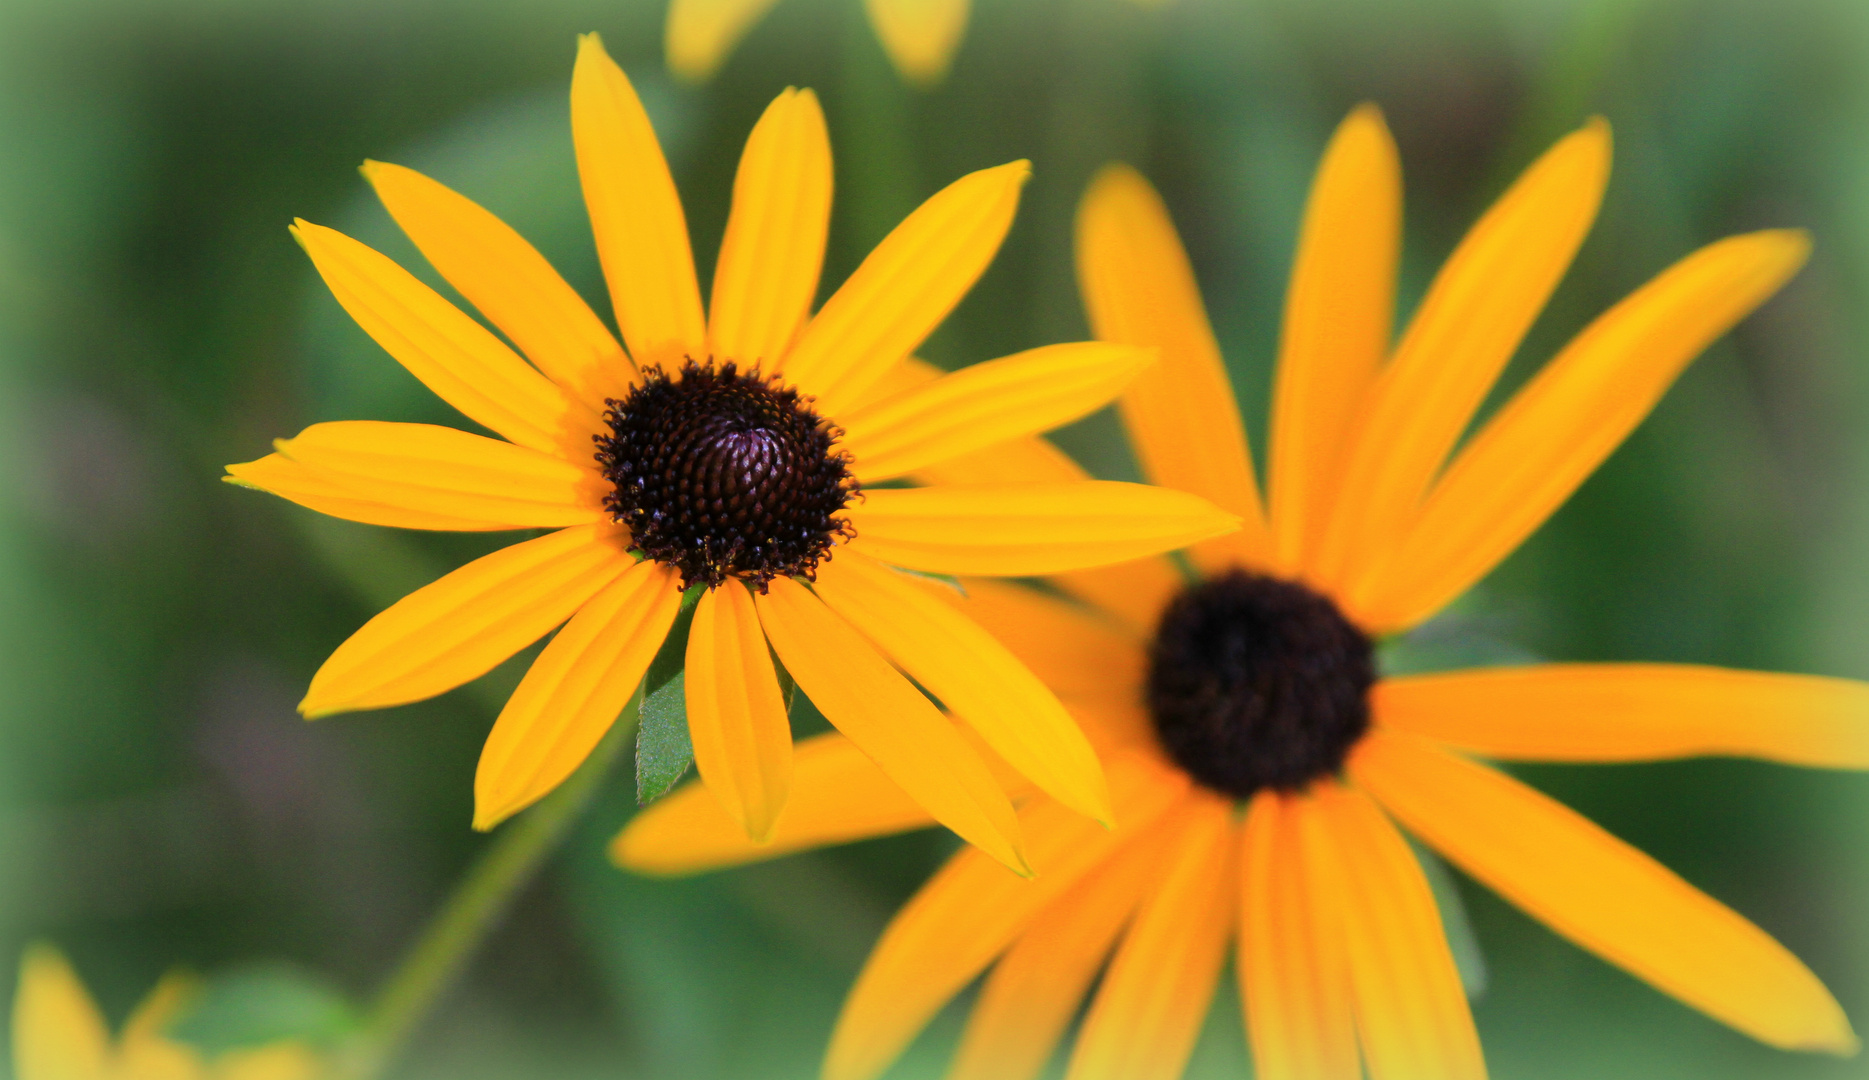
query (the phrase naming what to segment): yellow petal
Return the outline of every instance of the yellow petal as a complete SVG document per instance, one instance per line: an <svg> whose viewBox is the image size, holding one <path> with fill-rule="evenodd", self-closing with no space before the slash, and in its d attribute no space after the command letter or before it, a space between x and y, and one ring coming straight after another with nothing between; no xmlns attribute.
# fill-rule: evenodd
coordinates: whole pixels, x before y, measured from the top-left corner
<svg viewBox="0 0 1869 1080"><path fill-rule="evenodd" d="M22 961L18 989L13 1005L12 1032L14 1073L18 1080L110 1080L112 1051L108 1032L101 1014L65 958L54 947L44 944L29 946Z"/></svg>
<svg viewBox="0 0 1869 1080"><path fill-rule="evenodd" d="M916 489L875 489L848 511L858 537L855 542L865 554L894 564L936 573L1012 576L1043 575L1160 554L1237 528L1237 518L1196 496L1170 489L1115 482L1094 481L1056 484L989 484Z"/></svg>
<svg viewBox="0 0 1869 1080"><path fill-rule="evenodd" d="M782 366L786 379L817 399L819 413L836 418L862 397L869 386L906 358L948 314L991 262L1012 222L1022 188L1030 173L1029 162L1018 161L964 176L926 201L885 238L806 326Z"/></svg>
<svg viewBox="0 0 1869 1080"><path fill-rule="evenodd" d="M1563 140L1538 160L1469 232L1436 277L1355 424L1356 438L1345 450L1343 478L1313 566L1317 579L1336 588L1352 588L1377 570L1399 540L1434 476L1563 274L1595 216L1608 175L1611 143L1607 124L1597 119Z"/></svg>
<svg viewBox="0 0 1869 1080"><path fill-rule="evenodd" d="M397 165L366 160L362 170L393 218L438 272L537 366L573 397L600 414L607 398L623 396L634 373L619 344L589 306L531 245L510 227L474 202L422 174Z"/></svg>
<svg viewBox="0 0 1869 1080"><path fill-rule="evenodd" d="M1029 873L1013 808L982 759L939 711L841 618L801 585L784 578L774 580L755 605L769 641L790 675L827 719L877 762L885 773L943 824L1011 868Z"/></svg>
<svg viewBox="0 0 1869 1080"><path fill-rule="evenodd" d="M1796 231L1773 231L1728 238L1688 256L1602 316L1574 340L1493 418L1461 452L1432 490L1389 572L1372 584L1367 616L1374 630L1399 629L1426 619L1489 571L1549 516L1640 423L1683 369L1713 340L1773 294L1806 261L1809 238Z"/></svg>
<svg viewBox="0 0 1869 1080"><path fill-rule="evenodd" d="M842 444L854 457L853 471L865 484L895 478L937 462L1065 424L1109 403L1154 357L1149 351L1127 346L1088 342L1046 346L969 367L924 386L858 409L839 420L846 434Z"/></svg>
<svg viewBox="0 0 1869 1080"><path fill-rule="evenodd" d="M684 213L673 180L648 117L626 75L606 53L597 34L582 35L572 85L572 126L580 177L598 251L618 324L638 366L676 365L685 354L700 360L706 347L706 328Z"/></svg>
<svg viewBox="0 0 1869 1080"><path fill-rule="evenodd" d="M1136 918L1112 960L1101 987L1086 1016L1066 1074L1068 1080L1178 1080L1208 1013L1232 929L1237 893L1231 802L1202 792L1190 798L1177 815L1175 835L1164 839L1162 860Z"/></svg>
<svg viewBox="0 0 1869 1080"><path fill-rule="evenodd" d="M671 71L684 79L702 81L712 77L726 57L757 21L772 7L776 0L672 0L668 7L665 37L667 63Z"/></svg>
<svg viewBox="0 0 1869 1080"><path fill-rule="evenodd" d="M945 76L964 33L969 16L970 0L864 0L871 23L891 60L906 80L924 86L934 85Z"/></svg>
<svg viewBox="0 0 1869 1080"><path fill-rule="evenodd" d="M120 1044L127 1057L133 1044L144 1042L167 1042L163 1032L180 1014L189 1001L201 989L198 980L184 973L172 972L165 975L134 1009L125 1023L120 1036Z"/></svg>
<svg viewBox="0 0 1869 1080"><path fill-rule="evenodd" d="M1257 1076L1261 1080L1359 1080L1362 1076L1347 961L1342 943L1319 916L1317 884L1306 877L1300 819L1307 809L1299 798L1263 790L1251 800L1244 824L1240 939L1236 966Z"/></svg>
<svg viewBox="0 0 1869 1080"><path fill-rule="evenodd" d="M539 655L500 714L484 746L475 778L475 828L485 830L543 797L577 769L606 734L637 688L679 611L681 591L674 569L646 559L629 568L581 607Z"/></svg>
<svg viewBox="0 0 1869 1080"><path fill-rule="evenodd" d="M806 317L816 294L825 247L832 197L832 156L824 116L813 91L787 89L769 106L747 141L735 180L732 206L714 275L709 327L710 350L717 360L733 359L741 366L774 371Z"/></svg>
<svg viewBox="0 0 1869 1080"><path fill-rule="evenodd" d="M1066 454L1049 441L1038 437L1024 437L921 466L908 476L913 482L925 486L957 484L1070 481L1088 479L1088 475Z"/></svg>
<svg viewBox="0 0 1869 1080"><path fill-rule="evenodd" d="M1050 579L1052 584L1121 621L1132 633L1142 637L1152 636L1169 601L1189 584L1180 569L1167 558L1147 558L1108 566L1058 575Z"/></svg>
<svg viewBox="0 0 1869 1080"><path fill-rule="evenodd" d="M1128 166L1112 165L1099 173L1084 196L1076 218L1078 279L1093 330L1099 339L1160 349L1160 360L1136 380L1122 399L1121 412L1140 465L1151 482L1198 494L1244 519L1240 534L1198 546L1194 553L1204 567L1247 561L1264 565L1271 548L1248 445L1235 398L1188 260L1162 201L1145 179Z"/></svg>
<svg viewBox="0 0 1869 1080"><path fill-rule="evenodd" d="M1859 1046L1841 1009L1816 977L1785 948L1745 919L1563 805L1491 769L1460 759L1410 735L1375 731L1352 758L1353 775L1413 831L1457 865L1569 939L1715 1018L1776 1047L1853 1054Z"/></svg>
<svg viewBox="0 0 1869 1080"><path fill-rule="evenodd" d="M1000 757L1052 797L1107 824L1112 820L1108 789L1096 754L1055 695L1005 647L973 621L918 582L851 551L820 565L815 591L828 607L860 632L978 734Z"/></svg>
<svg viewBox="0 0 1869 1080"><path fill-rule="evenodd" d="M371 619L332 654L315 675L299 711L312 718L353 710L385 707L429 698L478 677L557 626L632 564L608 525L574 527L511 546L474 561L423 587Z"/></svg>
<svg viewBox="0 0 1869 1080"><path fill-rule="evenodd" d="M1131 842L1033 919L1031 925L991 969L973 1009L947 1080L1031 1080L1039 1075L1135 909L1161 858L1155 838L1170 839L1158 821L1148 838Z"/></svg>
<svg viewBox="0 0 1869 1080"><path fill-rule="evenodd" d="M294 1042L282 1042L251 1049L232 1050L220 1055L215 1062L215 1080L318 1080L325 1072L324 1064L308 1046Z"/></svg>
<svg viewBox="0 0 1869 1080"><path fill-rule="evenodd" d="M1320 783L1300 812L1307 881L1317 882L1313 897L1322 923L1344 942L1359 1035L1370 1080L1484 1080L1486 1071L1467 1001L1428 882L1402 836L1367 796L1332 782Z"/></svg>
<svg viewBox="0 0 1869 1080"><path fill-rule="evenodd" d="M593 471L524 447L437 425L345 420L312 425L295 438L276 442L279 454L361 501L399 508L440 518L486 522L489 528L545 528L592 523L603 518L601 480Z"/></svg>
<svg viewBox="0 0 1869 1080"><path fill-rule="evenodd" d="M410 529L453 531L491 531L515 528L510 522L450 516L364 499L328 475L275 453L256 460L227 466L228 475L222 479L235 485L266 491L323 514L364 523Z"/></svg>
<svg viewBox="0 0 1869 1080"><path fill-rule="evenodd" d="M436 394L470 418L517 444L555 454L587 440L600 422L589 409L575 403L482 326L382 254L338 232L299 219L292 230L337 300L367 334Z"/></svg>
<svg viewBox="0 0 1869 1080"><path fill-rule="evenodd" d="M200 1080L207 1075L207 1067L197 1049L166 1037L165 1030L200 987L190 976L172 973L164 977L131 1014L121 1033L115 1076L129 1080Z"/></svg>
<svg viewBox="0 0 1869 1080"><path fill-rule="evenodd" d="M971 981L1045 910L1187 796L1186 778L1119 759L1110 763L1111 786L1120 812L1119 828L1111 831L1050 800L1036 800L1020 814L1036 876L1026 879L1011 874L977 850L964 850L947 863L896 915L873 951L840 1014L823 1067L823 1080L874 1080L944 1004Z"/></svg>
<svg viewBox="0 0 1869 1080"><path fill-rule="evenodd" d="M1325 154L1310 191L1285 306L1273 401L1268 470L1268 496L1279 565L1289 571L1301 570L1331 507L1352 422L1390 347L1401 236L1402 192L1398 151L1378 109L1368 103L1355 109L1338 128Z"/></svg>
<svg viewBox="0 0 1869 1080"><path fill-rule="evenodd" d="M792 771L792 736L787 710L750 594L740 583L731 581L703 593L694 613L686 654L685 679L686 708L696 768L708 788L752 841L767 841L789 793Z"/></svg>
<svg viewBox="0 0 1869 1080"><path fill-rule="evenodd" d="M792 793L765 843L750 841L744 828L728 816L718 799L700 784L688 784L641 810L615 838L610 849L612 859L625 868L644 874L682 875L771 858L801 850L922 828L936 823L928 811L908 795L847 737L832 731L797 743L793 753Z"/></svg>
<svg viewBox="0 0 1869 1080"><path fill-rule="evenodd" d="M1552 664L1401 677L1379 681L1373 693L1372 711L1383 726L1417 734L1468 752L1506 760L1596 762L1640 761L1713 755L1753 757L1795 765L1869 770L1869 684L1843 679L1664 664Z"/></svg>
<svg viewBox="0 0 1869 1080"><path fill-rule="evenodd" d="M958 607L1000 641L1050 689L1069 703L1109 699L1140 700L1145 660L1143 642L1085 608L1025 586L988 579L965 580L966 597L954 600Z"/></svg>

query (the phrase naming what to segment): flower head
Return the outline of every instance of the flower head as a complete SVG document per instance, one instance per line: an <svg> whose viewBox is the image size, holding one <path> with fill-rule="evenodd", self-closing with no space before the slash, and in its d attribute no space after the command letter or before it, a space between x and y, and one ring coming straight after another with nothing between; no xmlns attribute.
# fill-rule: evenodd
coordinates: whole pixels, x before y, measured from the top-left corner
<svg viewBox="0 0 1869 1080"><path fill-rule="evenodd" d="M1822 767L1869 768L1869 686L1841 680L1673 665L1558 664L1379 679L1371 642L1430 617L1531 533L1629 432L1698 351L1777 289L1804 261L1808 242L1795 231L1736 236L1693 253L1591 324L1457 451L1459 438L1580 244L1607 180L1609 133L1595 122L1551 149L1480 221L1445 265L1395 348L1389 349L1401 209L1396 151L1377 112L1355 111L1332 139L1311 194L1288 300L1274 400L1268 499L1261 500L1237 409L1185 255L1160 199L1135 171L1114 167L1095 180L1079 212L1079 278L1100 338L1159 347L1163 357L1122 398L1124 420L1147 475L1239 512L1247 528L1193 546L1194 582L1159 558L1051 578L1062 597L999 582L970 583L965 608L1035 669L1085 724L1105 760L1120 827L1105 832L1034 796L1020 810L1037 878L1020 882L971 851L955 856L893 920L848 999L824 1066L828 1080L866 1080L880 1072L951 997L986 972L952 1076L1009 1080L1037 1075L1103 971L1069 1057L1071 1080L1179 1076L1233 944L1257 1072L1265 1080L1484 1077L1481 1048L1427 879L1398 826L1575 942L1713 1017L1777 1047L1851 1053L1857 1042L1835 1000L1794 956L1742 917L1557 802L1476 759L1612 762L1726 753ZM774 841L781 850L908 827L906 808L874 793L885 781L830 737L800 752L800 796L815 812ZM762 856L721 828L711 807L680 795L640 816L612 849L624 865L678 873ZM1033 439L1021 453L1033 479L1077 474Z"/></svg>
<svg viewBox="0 0 1869 1080"><path fill-rule="evenodd" d="M189 979L175 974L164 978L132 1014L119 1037L113 1041L99 1010L64 957L49 945L35 945L23 957L14 1006L12 1028L14 1075L18 1080L310 1080L320 1074L321 1064L309 1048L295 1041L225 1052L208 1061L195 1049L169 1038L164 1031L186 1004L192 986Z"/></svg>
<svg viewBox="0 0 1869 1080"><path fill-rule="evenodd" d="M994 755L1070 806L1107 821L1107 794L1095 755L1062 706L1005 648L896 567L941 574L1038 575L1156 553L1237 527L1235 517L1181 491L1097 482L892 485L1010 439L1059 425L1102 406L1154 358L1148 349L1096 342L1046 346L939 377L909 356L984 271L1009 227L1028 168L1022 161L968 175L929 199L812 315L830 208L831 159L823 116L811 91L785 91L749 136L705 314L680 199L631 83L593 36L583 39L573 83L572 115L581 179L623 344L523 239L469 200L406 168L370 162L364 173L425 256L519 351L371 248L303 220L293 230L341 304L397 361L497 439L439 426L358 421L315 425L258 461L229 466L230 479L350 520L417 529L554 529L468 564L382 612L342 645L317 672L301 708L309 717L422 700L474 679L560 625L498 718L478 766L475 823L485 829L545 795L583 762L633 696L693 588L684 691L697 769L749 836L770 835L790 791L793 743L773 653L812 702L936 818L1014 867L1024 867L1014 810L986 762ZM986 755L909 678L946 703L991 753Z"/></svg>

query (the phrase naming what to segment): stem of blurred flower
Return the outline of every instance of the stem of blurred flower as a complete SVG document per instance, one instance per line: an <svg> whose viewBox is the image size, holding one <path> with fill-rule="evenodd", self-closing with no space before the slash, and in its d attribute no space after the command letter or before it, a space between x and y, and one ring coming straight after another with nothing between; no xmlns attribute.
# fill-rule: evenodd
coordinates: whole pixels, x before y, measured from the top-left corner
<svg viewBox="0 0 1869 1080"><path fill-rule="evenodd" d="M598 793L624 745L631 741L640 720L641 687L587 761L552 793L496 834L384 984L367 1016L363 1034L336 1073L347 1080L375 1080L392 1061L403 1043L453 983L518 894L534 877Z"/></svg>

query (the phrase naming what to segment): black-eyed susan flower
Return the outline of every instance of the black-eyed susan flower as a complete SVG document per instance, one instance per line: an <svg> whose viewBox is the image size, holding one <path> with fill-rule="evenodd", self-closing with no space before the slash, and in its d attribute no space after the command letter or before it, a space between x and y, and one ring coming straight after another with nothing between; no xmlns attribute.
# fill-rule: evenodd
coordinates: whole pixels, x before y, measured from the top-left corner
<svg viewBox="0 0 1869 1080"><path fill-rule="evenodd" d="M1802 265L1808 241L1796 232L1763 232L1722 240L1684 259L1593 322L1455 453L1460 435L1582 241L1608 177L1609 132L1593 122L1541 158L1465 237L1390 350L1401 201L1396 151L1377 112L1362 108L1335 135L1312 191L1288 298L1270 438L1269 498L1262 504L1232 393L1182 247L1157 196L1136 172L1113 167L1096 180L1079 213L1079 272L1093 323L1104 339L1159 346L1163 358L1122 400L1140 462L1155 481L1205 493L1249 522L1242 531L1193 546L1194 583L1160 559L1051 579L1071 601L1005 583L976 582L963 606L1039 673L1087 726L1105 759L1120 827L1106 832L1036 794L1020 810L1037 878L1021 881L971 851L955 856L890 924L849 998L826 1058L828 1080L873 1078L953 995L986 972L951 1077L1016 1080L1037 1075L1103 971L1070 1054L1070 1080L1171 1080L1183 1071L1232 942L1258 1077L1268 1080L1471 1080L1485 1075L1481 1049L1427 879L1397 824L1561 934L1705 1013L1776 1047L1850 1053L1857 1042L1835 1000L1800 962L1759 928L1572 811L1479 760L1630 761L1725 753L1820 767L1869 768L1869 686L1841 680L1670 665L1558 664L1379 679L1373 641L1426 620L1536 528L1644 416L1681 368ZM781 828L774 849L896 831L927 819L834 736L801 751L796 831ZM706 804L684 793L644 814L614 845L621 863L678 873L758 857ZM1015 457L1033 480L1078 474L1031 439Z"/></svg>
<svg viewBox="0 0 1869 1080"><path fill-rule="evenodd" d="M749 136L705 317L680 201L646 115L626 77L592 36L583 41L573 82L573 127L584 193L626 351L578 296L516 233L464 197L407 169L371 162L364 170L394 217L430 261L520 352L368 246L303 220L293 230L340 303L377 342L435 392L501 439L433 425L357 421L314 425L261 460L229 467L230 479L342 518L411 529L554 529L466 565L377 615L316 672L300 710L311 717L418 701L463 684L565 623L531 667L490 732L476 776L476 826L486 829L549 792L585 759L626 705L675 621L686 588L700 591L686 650L687 714L699 773L749 835L763 838L779 818L791 781L791 735L772 652L816 706L938 819L1013 866L1021 865L1014 811L973 743L910 680L936 694L998 757L1067 804L1107 821L1107 794L1095 754L1054 696L987 634L943 604L930 604L897 566L941 574L1040 574L1156 553L1237 527L1235 517L1183 492L1090 482L873 487L1099 408L1153 358L1147 349L1093 342L1040 347L894 393L894 371L971 286L1003 241L1028 169L1023 161L970 174L934 196L891 233L813 316L833 175L823 115L810 91L782 93Z"/></svg>
<svg viewBox="0 0 1869 1080"><path fill-rule="evenodd" d="M319 1057L305 1044L292 1040L225 1052L208 1059L195 1049L170 1037L165 1030L178 1017L192 990L191 980L181 975L166 976L133 1012L119 1036L113 1039L102 1015L63 955L48 945L30 947L22 961L12 1020L13 1075L19 1080L311 1080L322 1072Z"/></svg>

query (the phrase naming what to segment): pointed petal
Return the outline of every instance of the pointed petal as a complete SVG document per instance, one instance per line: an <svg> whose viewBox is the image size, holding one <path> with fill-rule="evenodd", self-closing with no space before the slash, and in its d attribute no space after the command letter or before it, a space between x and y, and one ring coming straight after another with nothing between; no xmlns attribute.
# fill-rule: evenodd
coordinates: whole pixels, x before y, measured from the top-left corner
<svg viewBox="0 0 1869 1080"><path fill-rule="evenodd" d="M539 451L437 425L345 420L312 425L295 438L276 442L280 455L360 501L399 508L441 519L481 521L493 528L546 528L593 523L603 518L601 480L592 471Z"/></svg>
<svg viewBox="0 0 1869 1080"><path fill-rule="evenodd" d="M1313 897L1321 917L1346 946L1356 1020L1370 1080L1484 1080L1486 1071L1467 1001L1428 882L1402 836L1367 796L1332 782L1320 783L1300 814L1307 881L1317 882Z"/></svg>
<svg viewBox="0 0 1869 1080"><path fill-rule="evenodd" d="M1752 757L1788 764L1826 768L1869 769L1869 684L1853 680L1666 664L1554 664L1466 671L1380 680L1371 705L1379 723L1483 756L1508 760L1598 762L1638 761L1714 755Z"/></svg>
<svg viewBox="0 0 1869 1080"><path fill-rule="evenodd" d="M548 794L584 762L630 700L667 635L681 604L679 581L674 569L646 559L629 568L581 607L539 655L500 714L483 748L475 779L475 827L484 831Z"/></svg>
<svg viewBox="0 0 1869 1080"><path fill-rule="evenodd" d="M1237 967L1256 1075L1261 1080L1360 1080L1362 1075L1345 946L1319 916L1317 883L1306 877L1301 820L1307 805L1299 798L1263 790L1252 799L1244 824L1240 938Z"/></svg>
<svg viewBox="0 0 1869 1080"><path fill-rule="evenodd" d="M697 82L710 79L751 27L772 7L776 0L672 0L668 7L665 37L666 61L671 71L685 79Z"/></svg>
<svg viewBox="0 0 1869 1080"><path fill-rule="evenodd" d="M1300 571L1330 510L1353 420L1390 347L1401 237L1402 183L1397 149L1378 108L1367 103L1353 110L1336 131L1312 184L1285 306L1273 401L1268 472L1270 515L1280 567Z"/></svg>
<svg viewBox="0 0 1869 1080"><path fill-rule="evenodd" d="M1077 716L1083 717L1086 707L1099 707L1100 715L1134 713L1137 722L1117 730L1088 726L1085 734L1110 744L1149 745L1154 736L1141 715L1145 658L1142 642L1123 633L1121 629L1074 604L1020 585L972 578L964 583L968 596L954 601L961 611L1000 642Z"/></svg>
<svg viewBox="0 0 1869 1080"><path fill-rule="evenodd" d="M884 239L807 325L781 367L787 380L817 399L818 412L837 419L876 381L913 351L967 293L996 254L1012 222L1030 167L1024 160L963 176L925 202Z"/></svg>
<svg viewBox="0 0 1869 1080"><path fill-rule="evenodd" d="M36 944L28 948L22 961L12 1020L13 1064L17 1080L108 1080L112 1073L110 1037L100 1012L65 958L53 946Z"/></svg>
<svg viewBox="0 0 1869 1080"><path fill-rule="evenodd" d="M1809 237L1797 231L1770 231L1728 238L1688 256L1593 322L1496 415L1459 454L1427 498L1393 565L1397 568L1372 584L1367 618L1379 632L1403 628L1426 619L1484 575L1532 533L1643 420L1681 371L1709 344L1775 292L1806 261Z"/></svg>
<svg viewBox="0 0 1869 1080"><path fill-rule="evenodd" d="M1150 351L1097 341L1046 346L966 368L927 385L861 408L842 418L843 445L854 456L853 470L862 482L872 483L901 476L926 465L1060 426L1106 405L1154 359Z"/></svg>
<svg viewBox="0 0 1869 1080"><path fill-rule="evenodd" d="M329 475L275 453L250 462L229 465L224 480L235 485L265 491L323 514L356 522L409 529L448 531L499 531L517 527L508 521L455 517L362 498Z"/></svg>
<svg viewBox="0 0 1869 1080"><path fill-rule="evenodd" d="M1237 877L1230 801L1202 793L1191 797L1179 812L1175 837L1165 837L1163 858L1152 886L1115 956L1085 1019L1067 1071L1067 1080L1178 1080L1206 1019L1233 926Z"/></svg>
<svg viewBox="0 0 1869 1080"><path fill-rule="evenodd" d="M1561 141L1534 164L1469 232L1436 277L1355 424L1356 439L1346 450L1343 478L1315 560L1315 575L1330 586L1355 588L1391 554L1434 476L1564 273L1594 218L1609 174L1610 142L1608 125L1598 119Z"/></svg>
<svg viewBox="0 0 1869 1080"><path fill-rule="evenodd" d="M1148 833L1150 825L1186 797L1185 778L1120 759L1110 762L1110 780L1120 815L1118 829L1109 830L1050 800L1036 800L1021 812L1023 831L1030 839L1029 855L1038 874L1028 879L1015 876L977 850L967 849L954 857L903 907L879 940L840 1013L823 1068L823 1080L874 1080L942 1006L973 979L1045 910L1132 839Z"/></svg>
<svg viewBox="0 0 1869 1080"><path fill-rule="evenodd" d="M964 35L969 16L970 0L864 0L871 23L890 58L905 80L927 88L940 82L948 72L954 55Z"/></svg>
<svg viewBox="0 0 1869 1080"><path fill-rule="evenodd" d="M164 976L136 1007L124 1025L119 1040L116 1076L138 1080L198 1080L208 1070L194 1047L169 1039L165 1031L200 988L196 980L186 975L172 973Z"/></svg>
<svg viewBox="0 0 1869 1080"><path fill-rule="evenodd" d="M650 121L626 75L606 53L597 34L581 36L572 89L572 126L580 177L598 251L620 329L637 366L677 365L683 355L702 358L707 343L706 329L684 212L675 186Z"/></svg>
<svg viewBox="0 0 1869 1080"><path fill-rule="evenodd" d="M601 421L588 408L578 405L478 323L380 253L336 231L298 219L292 230L337 300L365 332L432 391L474 421L523 446L550 453L585 443Z"/></svg>
<svg viewBox="0 0 1869 1080"><path fill-rule="evenodd" d="M1056 484L989 484L916 489L872 489L848 512L864 554L895 564L936 573L1018 576L1052 574L1157 554L1236 529L1238 519L1196 496L1170 489L1115 482L1094 481Z"/></svg>
<svg viewBox="0 0 1869 1080"><path fill-rule="evenodd" d="M950 603L931 593L927 587L852 551L820 565L815 590L820 599L972 728L1005 761L1058 801L1107 824L1113 820L1107 785L1095 752L1056 696L1004 646Z"/></svg>
<svg viewBox="0 0 1869 1080"><path fill-rule="evenodd" d="M1748 921L1566 807L1496 771L1449 754L1414 736L1377 730L1358 749L1352 761L1352 774L1418 835L1460 867L1571 940L1694 1007L1758 1039L1781 1048L1853 1054L1859 1045L1838 1005L1813 974L1786 949Z"/></svg>
<svg viewBox="0 0 1869 1080"><path fill-rule="evenodd" d="M754 602L767 637L788 672L828 720L875 760L887 775L947 827L1013 869L1029 873L1013 808L984 762L948 720L848 624L797 582L779 578Z"/></svg>
<svg viewBox="0 0 1869 1080"><path fill-rule="evenodd" d="M832 198L832 157L824 116L814 91L787 89L770 105L748 139L735 180L733 202L714 276L709 328L710 349L714 356L768 372L776 368L803 322L816 295L825 248Z"/></svg>
<svg viewBox="0 0 1869 1080"><path fill-rule="evenodd" d="M1031 925L992 967L973 1009L947 1080L1033 1080L1040 1074L1130 918L1161 860L1157 836L1165 842L1172 838L1158 820L1148 839L1128 844L1034 918Z"/></svg>
<svg viewBox="0 0 1869 1080"><path fill-rule="evenodd" d="M704 592L694 612L686 653L685 678L686 709L696 768L708 788L752 841L767 841L790 792L792 770L792 736L787 710L750 594L738 582L730 582Z"/></svg>
<svg viewBox="0 0 1869 1080"><path fill-rule="evenodd" d="M381 708L435 696L480 676L557 626L632 564L610 526L578 526L507 547L468 564L413 593L370 620L337 649L314 676L299 711L311 718L360 709Z"/></svg>
<svg viewBox="0 0 1869 1080"><path fill-rule="evenodd" d="M422 174L397 165L366 160L362 171L393 218L438 272L554 382L593 411L601 414L606 398L621 397L631 383L632 368L616 340L594 312L537 251L513 229L474 202Z"/></svg>
<svg viewBox="0 0 1869 1080"><path fill-rule="evenodd" d="M1092 328L1099 339L1160 349L1160 360L1133 383L1121 402L1122 416L1143 472L1152 482L1197 494L1243 519L1242 533L1196 547L1195 554L1204 567L1249 561L1264 565L1271 548L1247 441L1232 388L1185 252L1160 197L1142 176L1127 166L1113 165L1099 173L1084 196L1076 218L1078 279Z"/></svg>
<svg viewBox="0 0 1869 1080"><path fill-rule="evenodd" d="M767 841L755 844L702 784L687 784L640 811L613 841L609 854L620 866L643 874L682 875L772 858L797 851L934 826L931 814L894 783L857 745L839 733L829 732L795 744L792 791Z"/></svg>

